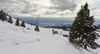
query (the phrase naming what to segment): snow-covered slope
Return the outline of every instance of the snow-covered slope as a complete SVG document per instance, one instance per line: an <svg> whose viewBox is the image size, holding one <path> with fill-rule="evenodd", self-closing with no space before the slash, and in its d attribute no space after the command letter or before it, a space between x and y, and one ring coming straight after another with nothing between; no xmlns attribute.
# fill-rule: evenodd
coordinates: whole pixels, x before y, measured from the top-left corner
<svg viewBox="0 0 100 54"><path fill-rule="evenodd" d="M68 31L64 31L60 29L56 29L54 30L58 31L59 34L54 34L53 36L52 31L53 28L43 28L39 27L40 31L41 32L34 31L35 26L32 26L28 24L24 24L27 26L25 28L16 26L15 25L15 19L13 19L14 23L12 24L9 23L5 21L1 21L0 19L0 54L93 54L98 53L98 54L100 53L100 49L93 50L89 51L82 49L77 49L72 45L70 44L67 37L63 37L63 34L67 34L69 33ZM96 41L99 43L100 43L100 38ZM28 29L29 28L31 29Z"/></svg>

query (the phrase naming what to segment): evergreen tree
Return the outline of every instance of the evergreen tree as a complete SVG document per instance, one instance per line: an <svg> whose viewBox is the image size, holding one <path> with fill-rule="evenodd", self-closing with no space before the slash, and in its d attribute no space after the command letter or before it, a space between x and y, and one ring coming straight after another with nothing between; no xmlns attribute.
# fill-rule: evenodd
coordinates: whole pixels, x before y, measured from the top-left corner
<svg viewBox="0 0 100 54"><path fill-rule="evenodd" d="M66 26L62 26L62 29L65 30L68 28Z"/></svg>
<svg viewBox="0 0 100 54"><path fill-rule="evenodd" d="M4 13L2 9L0 12L0 18L2 21L7 20L6 14L5 11Z"/></svg>
<svg viewBox="0 0 100 54"><path fill-rule="evenodd" d="M7 15L4 11L4 20L7 21Z"/></svg>
<svg viewBox="0 0 100 54"><path fill-rule="evenodd" d="M18 26L19 26L19 19L17 19L15 25Z"/></svg>
<svg viewBox="0 0 100 54"><path fill-rule="evenodd" d="M70 26L67 27L70 28Z"/></svg>
<svg viewBox="0 0 100 54"><path fill-rule="evenodd" d="M95 42L95 38L96 39L100 36L95 32L94 32L97 28L94 24L93 26L94 20L93 16L90 16L90 10L88 8L88 4L86 3L85 5L81 7L81 9L77 14L77 18L76 16L75 20L72 25L70 29L70 31L69 36L70 34L69 40L71 43L75 43L74 44L79 46L80 47L87 49L87 47L89 47L93 49L97 49L95 48L100 47L100 45L99 45Z"/></svg>
<svg viewBox="0 0 100 54"><path fill-rule="evenodd" d="M24 27L25 27L25 25L24 21L22 21L21 26Z"/></svg>
<svg viewBox="0 0 100 54"><path fill-rule="evenodd" d="M13 23L11 16L9 16L8 22L11 23Z"/></svg>
<svg viewBox="0 0 100 54"><path fill-rule="evenodd" d="M36 31L39 31L39 28L37 24L34 30Z"/></svg>

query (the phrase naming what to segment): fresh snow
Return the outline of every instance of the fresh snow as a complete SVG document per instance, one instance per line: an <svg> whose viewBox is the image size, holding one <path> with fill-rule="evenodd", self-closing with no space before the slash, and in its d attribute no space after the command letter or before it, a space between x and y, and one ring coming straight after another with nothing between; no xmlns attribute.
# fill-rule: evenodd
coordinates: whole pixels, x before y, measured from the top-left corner
<svg viewBox="0 0 100 54"><path fill-rule="evenodd" d="M68 35L69 33L69 31L65 31L60 29L48 28L44 28L40 27L39 26L40 32L34 31L35 26L32 26L28 24L24 24L27 26L25 28L18 26L20 27L16 26L15 27L15 23L16 19L13 19L13 24L11 24L5 21L1 21L0 19L0 54L94 54L98 53L98 54L100 53L100 49L99 48L95 50L90 49L89 51L86 50L81 48L79 49L75 48L75 46L73 46L70 42L69 44L68 37L63 37L63 34ZM55 29L53 30L58 31L58 34L54 34L53 36L52 31L52 29ZM100 37L98 40L95 41L100 44ZM98 32L99 33L100 35L100 32ZM20 22L21 24L21 21ZM29 28L31 29L28 29Z"/></svg>

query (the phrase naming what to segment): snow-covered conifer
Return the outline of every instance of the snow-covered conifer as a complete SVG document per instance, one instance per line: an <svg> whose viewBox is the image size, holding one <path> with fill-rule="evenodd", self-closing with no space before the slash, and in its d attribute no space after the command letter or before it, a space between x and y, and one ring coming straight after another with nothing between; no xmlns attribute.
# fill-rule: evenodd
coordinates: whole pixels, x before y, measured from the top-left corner
<svg viewBox="0 0 100 54"><path fill-rule="evenodd" d="M39 31L39 28L37 24L34 30L36 31Z"/></svg>
<svg viewBox="0 0 100 54"><path fill-rule="evenodd" d="M18 26L19 26L19 19L17 19L15 25Z"/></svg>
<svg viewBox="0 0 100 54"><path fill-rule="evenodd" d="M89 47L93 49L95 49L100 46L94 41L100 36L95 32L94 32L97 28L94 24L93 26L94 20L93 16L90 16L90 10L88 8L88 4L87 3L83 6L81 6L81 10L78 12L74 22L73 23L70 29L70 31L69 36L70 34L69 41L73 43L74 43L74 44L86 49L88 48L86 47ZM75 44L75 42L76 42L76 43Z"/></svg>
<svg viewBox="0 0 100 54"><path fill-rule="evenodd" d="M0 19L3 21L7 20L7 17L5 16L7 16L5 12L2 10L0 12Z"/></svg>
<svg viewBox="0 0 100 54"><path fill-rule="evenodd" d="M11 16L9 16L8 22L11 23L13 23Z"/></svg>
<svg viewBox="0 0 100 54"><path fill-rule="evenodd" d="M22 21L21 26L24 27L25 27L25 25L24 21Z"/></svg>

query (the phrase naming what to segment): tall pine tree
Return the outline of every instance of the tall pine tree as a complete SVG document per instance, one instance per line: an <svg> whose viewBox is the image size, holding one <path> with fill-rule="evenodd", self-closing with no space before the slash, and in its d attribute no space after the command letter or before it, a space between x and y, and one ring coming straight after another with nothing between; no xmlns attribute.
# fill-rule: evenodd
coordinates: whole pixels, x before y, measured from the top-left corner
<svg viewBox="0 0 100 54"><path fill-rule="evenodd" d="M95 32L94 32L97 28L94 24L93 26L94 20L93 16L90 16L90 10L88 8L88 4L87 3L83 6L81 6L81 10L77 13L77 18L76 16L75 20L72 25L70 29L69 36L70 34L69 40L72 44L73 43L78 46L83 48L87 49L87 47L94 49L97 49L95 48L100 47L100 45L99 45L94 41L100 36Z"/></svg>

